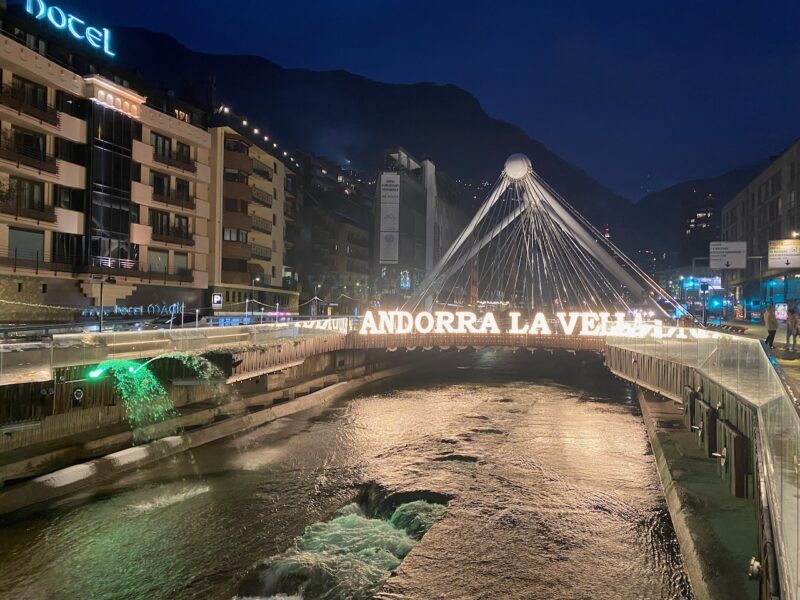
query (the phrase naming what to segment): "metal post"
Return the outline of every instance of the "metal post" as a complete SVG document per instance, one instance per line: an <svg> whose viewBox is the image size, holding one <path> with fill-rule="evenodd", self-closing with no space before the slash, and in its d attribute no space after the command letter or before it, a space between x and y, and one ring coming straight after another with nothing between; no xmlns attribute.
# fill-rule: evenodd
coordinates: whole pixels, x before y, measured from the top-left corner
<svg viewBox="0 0 800 600"><path fill-rule="evenodd" d="M182 302L181 305L181 326L183 329L184 323L184 318L185 302Z"/></svg>
<svg viewBox="0 0 800 600"><path fill-rule="evenodd" d="M246 298L245 303L245 316L246 318L249 314L249 305L250 299L248 298Z"/></svg>
<svg viewBox="0 0 800 600"><path fill-rule="evenodd" d="M264 308L262 305L260 313L260 324L263 324L264 312Z"/></svg>
<svg viewBox="0 0 800 600"><path fill-rule="evenodd" d="M276 324L279 320L280 316L279 317L280 309L280 305L279 301L276 301Z"/></svg>
<svg viewBox="0 0 800 600"><path fill-rule="evenodd" d="M103 302L104 282L104 278L101 278L100 283L100 296L99 301L100 305L99 326L99 332L102 333L104 328L104 311Z"/></svg>
<svg viewBox="0 0 800 600"><path fill-rule="evenodd" d="M195 309L195 316L196 328L199 328L199 309Z"/></svg>

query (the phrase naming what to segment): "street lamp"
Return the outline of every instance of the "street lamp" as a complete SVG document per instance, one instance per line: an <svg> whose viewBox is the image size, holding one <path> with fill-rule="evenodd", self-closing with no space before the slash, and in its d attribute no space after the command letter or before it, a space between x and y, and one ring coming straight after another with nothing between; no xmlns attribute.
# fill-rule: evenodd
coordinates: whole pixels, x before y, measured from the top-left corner
<svg viewBox="0 0 800 600"><path fill-rule="evenodd" d="M104 294L104 283L116 284L116 280L113 276L109 276L104 279L102 275L92 275L92 280L100 280L100 290L99 303L100 307L99 316L99 332L102 333L104 328L104 302L103 298Z"/></svg>
<svg viewBox="0 0 800 600"><path fill-rule="evenodd" d="M260 277L255 277L251 282L251 294L253 298L254 302L255 300L255 284L260 281Z"/></svg>

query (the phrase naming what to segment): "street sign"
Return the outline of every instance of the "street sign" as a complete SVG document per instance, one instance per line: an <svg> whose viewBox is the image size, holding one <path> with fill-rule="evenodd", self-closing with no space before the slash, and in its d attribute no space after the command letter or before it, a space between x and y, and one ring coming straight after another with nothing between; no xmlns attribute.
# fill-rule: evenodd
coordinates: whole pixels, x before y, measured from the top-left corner
<svg viewBox="0 0 800 600"><path fill-rule="evenodd" d="M212 308L217 309L222 308L223 304L223 297L221 293L213 293L212 296Z"/></svg>
<svg viewBox="0 0 800 600"><path fill-rule="evenodd" d="M769 241L768 264L768 269L783 269L800 268L800 239L786 239L782 240L775 240Z"/></svg>
<svg viewBox="0 0 800 600"><path fill-rule="evenodd" d="M711 242L709 253L709 265L711 269L745 269L747 260L747 242L738 242L726 241L724 242Z"/></svg>

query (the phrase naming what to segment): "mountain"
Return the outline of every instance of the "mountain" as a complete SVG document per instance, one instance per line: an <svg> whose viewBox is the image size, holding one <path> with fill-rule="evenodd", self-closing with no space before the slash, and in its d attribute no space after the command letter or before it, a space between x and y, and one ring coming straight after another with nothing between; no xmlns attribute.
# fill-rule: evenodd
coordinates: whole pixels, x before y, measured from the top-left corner
<svg viewBox="0 0 800 600"><path fill-rule="evenodd" d="M691 193L714 194L720 207L756 174L757 168L739 169L714 178L689 181L652 194L635 204L616 194L577 167L564 160L516 126L488 115L474 96L454 85L382 83L341 70L321 72L304 69L287 69L262 57L198 53L184 46L168 35L137 28L116 29L120 51L117 59L122 65L163 89L180 90L179 94L201 107L211 107L211 88L214 81L215 103L228 105L289 149L308 151L340 161L349 160L356 169L372 173L382 167L384 150L401 145L419 158L429 157L453 177L473 182L497 179L507 156L518 151L529 155L535 168L560 194L598 227L610 225L614 240L625 250L648 248L659 252L678 249L682 223L681 200Z"/></svg>
<svg viewBox="0 0 800 600"><path fill-rule="evenodd" d="M341 160L348 159L358 168L371 173L382 167L384 150L400 145L419 157L429 157L451 176L471 181L496 180L508 155L515 152L527 153L538 172L573 205L600 226L611 220L617 228L626 228L624 217L631 204L573 165L563 160L516 126L489 116L473 96L456 86L427 83L404 85L382 83L343 71L320 72L303 69L286 69L262 57L206 54L189 50L170 36L141 29L119 28L117 33L120 50L117 60L164 89L198 90L197 97L208 98L209 80L214 77L217 102L228 105L290 149L299 149Z"/></svg>
<svg viewBox="0 0 800 600"><path fill-rule="evenodd" d="M650 249L658 253L679 248L684 216L682 209L683 200L693 198L705 198L711 193L714 197L714 207L717 218L721 217L722 208L763 169L765 165L758 165L733 170L716 177L686 181L647 195L638 202L633 211L633 218L640 228L651 231L651 241Z"/></svg>

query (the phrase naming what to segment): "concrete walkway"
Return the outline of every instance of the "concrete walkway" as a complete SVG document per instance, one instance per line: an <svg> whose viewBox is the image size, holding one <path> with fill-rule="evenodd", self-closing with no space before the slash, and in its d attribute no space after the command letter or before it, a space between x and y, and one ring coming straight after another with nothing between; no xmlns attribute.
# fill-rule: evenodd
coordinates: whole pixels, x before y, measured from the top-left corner
<svg viewBox="0 0 800 600"><path fill-rule="evenodd" d="M640 390L639 399L658 470L695 598L699 600L746 599L756 600L759 595L758 583L747 578L747 570L751 557L758 555L758 526L755 517L755 500L732 497L725 481L720 477L717 461L707 457L698 443L697 438L683 423L683 409L671 401L646 390Z"/></svg>

